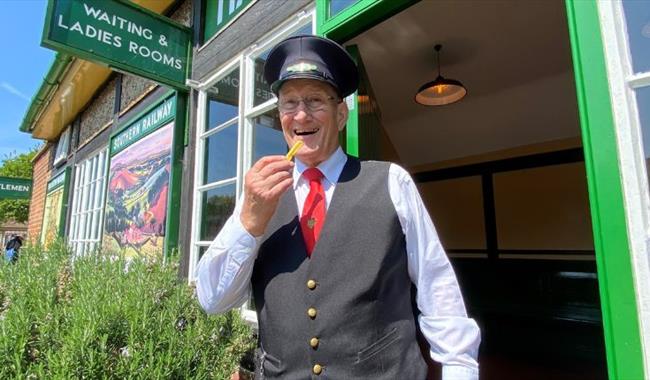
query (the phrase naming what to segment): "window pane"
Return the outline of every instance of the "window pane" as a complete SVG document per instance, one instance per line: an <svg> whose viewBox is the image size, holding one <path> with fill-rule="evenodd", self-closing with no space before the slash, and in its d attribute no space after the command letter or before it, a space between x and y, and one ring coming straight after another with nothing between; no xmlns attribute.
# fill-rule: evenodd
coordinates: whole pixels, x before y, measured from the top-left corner
<svg viewBox="0 0 650 380"><path fill-rule="evenodd" d="M255 59L254 69L255 73L254 89L253 100L253 105L256 106L265 102L274 97L270 88L270 86L265 80L263 76L263 70L266 59L270 50L267 50L260 56Z"/></svg>
<svg viewBox="0 0 650 380"><path fill-rule="evenodd" d="M312 33L312 24L310 21L309 23L303 26L299 29L291 34L290 36L305 35L311 35Z"/></svg>
<svg viewBox="0 0 650 380"><path fill-rule="evenodd" d="M650 71L650 2L646 1L632 0L624 0L623 5L626 19L629 42L631 52L633 71L637 73L642 72Z"/></svg>
<svg viewBox="0 0 650 380"><path fill-rule="evenodd" d="M212 183L221 180L231 178L236 176L237 160L237 139L238 127L236 124L228 127L207 138L206 139L204 158L204 184Z"/></svg>
<svg viewBox="0 0 650 380"><path fill-rule="evenodd" d="M356 0L330 0L329 14L331 18L346 9L358 1Z"/></svg>
<svg viewBox="0 0 650 380"><path fill-rule="evenodd" d="M207 191L203 193L202 198L201 231L200 240L213 240L233 211L235 204L235 198L236 186L232 184Z"/></svg>
<svg viewBox="0 0 650 380"><path fill-rule="evenodd" d="M650 156L650 87L644 87L636 90L636 97L641 127L643 138L646 161Z"/></svg>
<svg viewBox="0 0 650 380"><path fill-rule="evenodd" d="M239 86L239 68L236 68L218 82L208 90L209 105L208 110L208 124L205 130L210 130L237 116L238 112Z"/></svg>
<svg viewBox="0 0 650 380"><path fill-rule="evenodd" d="M56 149L54 161L54 165L66 159L69 151L70 135L71 127L67 127L61 135L57 144Z"/></svg>
<svg viewBox="0 0 650 380"><path fill-rule="evenodd" d="M107 162L106 157L107 152L103 151L98 154L82 162L76 167L75 176L75 184L72 203L73 207L71 226L69 237L69 241L76 255L86 254L96 248L101 236L101 229L103 225L103 203L105 188L104 189Z"/></svg>
<svg viewBox="0 0 650 380"><path fill-rule="evenodd" d="M209 247L201 246L199 247L198 248L198 259L200 260L202 257L207 251Z"/></svg>
<svg viewBox="0 0 650 380"><path fill-rule="evenodd" d="M278 116L278 112L275 108L257 117L253 118L252 122L253 126L253 163L262 157L267 155L284 154L287 152L287 146L281 130Z"/></svg>
<svg viewBox="0 0 650 380"><path fill-rule="evenodd" d="M270 88L270 84L267 84L263 76L263 70L265 62L271 49L271 47L258 56L255 60L254 70L255 74L254 89L254 95L253 106L256 106L265 102L272 98L273 94ZM310 22L287 37L298 35L312 35L312 25Z"/></svg>

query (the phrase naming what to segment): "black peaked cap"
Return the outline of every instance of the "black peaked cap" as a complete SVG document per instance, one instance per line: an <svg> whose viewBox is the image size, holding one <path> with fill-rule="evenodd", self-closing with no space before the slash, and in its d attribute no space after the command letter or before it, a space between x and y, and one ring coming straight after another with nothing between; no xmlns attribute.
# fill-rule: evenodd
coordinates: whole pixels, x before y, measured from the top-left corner
<svg viewBox="0 0 650 380"><path fill-rule="evenodd" d="M352 58L344 48L335 42L325 38L311 35L300 35L288 38L280 42L270 51L264 66L264 79L271 85L271 89L277 96L281 86L285 81L293 79L311 79L323 81L333 86L338 92L341 97L345 97L353 93L359 86L359 77L356 64Z"/></svg>

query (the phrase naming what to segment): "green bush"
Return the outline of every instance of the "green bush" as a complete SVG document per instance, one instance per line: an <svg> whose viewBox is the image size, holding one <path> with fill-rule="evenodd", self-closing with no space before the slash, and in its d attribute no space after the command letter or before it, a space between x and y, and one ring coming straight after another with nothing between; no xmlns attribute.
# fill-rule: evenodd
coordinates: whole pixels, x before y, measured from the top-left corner
<svg viewBox="0 0 650 380"><path fill-rule="evenodd" d="M228 379L236 369L242 356L254 346L251 331L234 312L217 316L207 316L199 306L192 289L183 281L177 278L178 263L174 259L164 265L159 261L134 260L128 264L122 259L110 259L99 254L73 260L64 245L59 244L45 253L37 247L24 247L16 264L0 263L0 379L20 378L50 379Z"/></svg>

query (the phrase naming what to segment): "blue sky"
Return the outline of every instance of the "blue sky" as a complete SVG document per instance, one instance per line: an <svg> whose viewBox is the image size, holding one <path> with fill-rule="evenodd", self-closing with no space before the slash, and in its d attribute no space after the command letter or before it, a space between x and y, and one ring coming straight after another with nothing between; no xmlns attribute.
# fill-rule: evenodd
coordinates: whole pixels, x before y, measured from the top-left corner
<svg viewBox="0 0 650 380"><path fill-rule="evenodd" d="M7 155L13 152L23 153L36 146L40 146L41 140L32 139L30 134L18 131L20 125L32 98L40 86L54 58L54 51L40 46L41 36L47 3L45 0L0 0L0 42L2 49L2 59L0 59L0 161L4 160Z"/></svg>

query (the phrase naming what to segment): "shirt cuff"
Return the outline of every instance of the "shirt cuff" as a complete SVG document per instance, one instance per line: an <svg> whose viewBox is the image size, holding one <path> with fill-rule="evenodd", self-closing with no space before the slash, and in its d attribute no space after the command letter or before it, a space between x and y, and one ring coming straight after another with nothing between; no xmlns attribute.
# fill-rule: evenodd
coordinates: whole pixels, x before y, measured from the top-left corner
<svg viewBox="0 0 650 380"><path fill-rule="evenodd" d="M444 365L442 368L442 380L479 380L479 373L477 367L476 369L463 366L455 365Z"/></svg>

